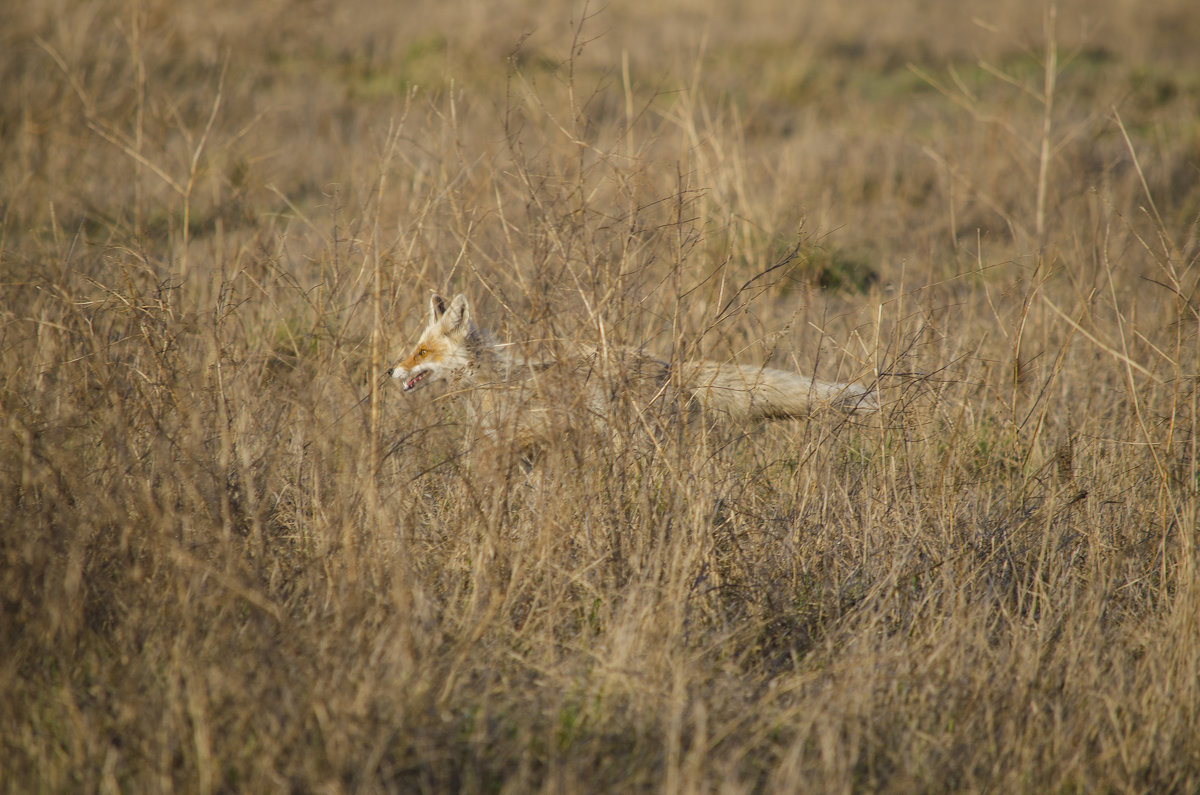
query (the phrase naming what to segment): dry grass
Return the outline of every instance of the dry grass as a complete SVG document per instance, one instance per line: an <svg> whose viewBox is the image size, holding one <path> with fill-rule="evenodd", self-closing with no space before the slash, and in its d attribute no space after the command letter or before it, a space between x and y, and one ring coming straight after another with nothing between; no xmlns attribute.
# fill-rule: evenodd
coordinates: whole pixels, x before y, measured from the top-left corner
<svg viewBox="0 0 1200 795"><path fill-rule="evenodd" d="M688 2L424 4L36 0L0 10L0 500L0 780L8 791L630 792L1046 791L1193 792L1200 788L1200 584L1197 573L1200 145L1200 15L1190 2L1041 4L751 2L732 12ZM462 415L443 401L401 397L382 371L420 328L428 289L466 290L502 340L569 338L643 344L662 355L732 357L882 384L882 416L717 430L683 426L654 444L612 447L576 434L526 473L460 449Z"/></svg>

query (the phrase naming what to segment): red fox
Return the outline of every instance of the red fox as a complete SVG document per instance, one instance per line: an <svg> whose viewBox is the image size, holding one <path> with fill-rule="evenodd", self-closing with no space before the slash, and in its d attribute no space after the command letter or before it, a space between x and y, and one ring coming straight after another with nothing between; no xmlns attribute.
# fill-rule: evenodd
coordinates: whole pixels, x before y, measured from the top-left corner
<svg viewBox="0 0 1200 795"><path fill-rule="evenodd" d="M435 293L431 298L429 322L412 352L388 371L407 393L438 382L447 382L455 394L465 395L476 425L484 435L495 438L507 427L522 447L536 446L569 431L582 412L597 428L611 423L614 405L634 405L635 422L641 422L650 404L669 406L679 393L688 412L698 407L736 422L804 417L823 404L853 415L877 411L879 406L874 392L859 385L822 381L777 369L707 361L670 363L634 349L573 346L566 360L533 360L508 352L474 324L466 295L458 294L450 302Z"/></svg>

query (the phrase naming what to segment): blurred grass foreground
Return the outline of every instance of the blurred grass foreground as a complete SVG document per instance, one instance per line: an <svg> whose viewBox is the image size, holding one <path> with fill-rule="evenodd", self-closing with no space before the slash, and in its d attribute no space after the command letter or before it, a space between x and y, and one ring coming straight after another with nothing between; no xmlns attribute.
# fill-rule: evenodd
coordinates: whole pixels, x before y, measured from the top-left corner
<svg viewBox="0 0 1200 795"><path fill-rule="evenodd" d="M961 2L477 2L33 0L0 9L0 787L6 792L1198 792L1200 785L1197 379L1200 368L1200 7L1190 0ZM678 425L644 445L569 432L525 467L472 448L468 415L435 392L404 396L384 373L424 325L429 291L464 292L501 345L628 344L670 359L733 359L878 386L883 412L754 426Z"/></svg>

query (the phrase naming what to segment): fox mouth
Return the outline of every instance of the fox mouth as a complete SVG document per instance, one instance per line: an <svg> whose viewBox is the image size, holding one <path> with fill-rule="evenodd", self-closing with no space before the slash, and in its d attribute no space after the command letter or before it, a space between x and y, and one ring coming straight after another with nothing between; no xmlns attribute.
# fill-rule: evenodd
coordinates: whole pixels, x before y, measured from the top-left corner
<svg viewBox="0 0 1200 795"><path fill-rule="evenodd" d="M414 389L430 374L431 370L424 370L417 373L403 383L403 391L407 392Z"/></svg>

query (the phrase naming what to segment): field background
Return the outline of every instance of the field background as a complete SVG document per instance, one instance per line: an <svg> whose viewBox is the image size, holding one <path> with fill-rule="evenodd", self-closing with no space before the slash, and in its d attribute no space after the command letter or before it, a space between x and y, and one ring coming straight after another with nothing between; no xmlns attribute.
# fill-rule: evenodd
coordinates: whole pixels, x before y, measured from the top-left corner
<svg viewBox="0 0 1200 795"><path fill-rule="evenodd" d="M0 783L5 792L1194 792L1200 789L1197 375L1200 370L1200 9L1192 0L1048 2L694 0L366 2L31 0L0 9ZM732 358L880 385L885 411L850 422L835 416L714 432L688 425L651 447L571 436L526 473L462 449L462 412L424 393L405 399L384 372L420 331L430 290L465 292L499 339L639 343L664 356Z"/></svg>

